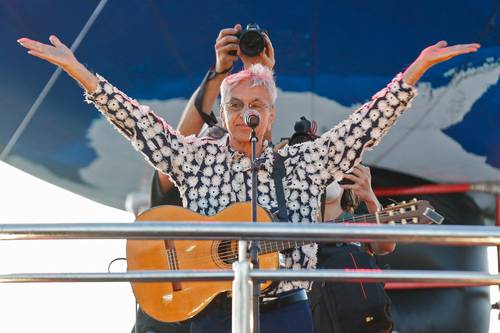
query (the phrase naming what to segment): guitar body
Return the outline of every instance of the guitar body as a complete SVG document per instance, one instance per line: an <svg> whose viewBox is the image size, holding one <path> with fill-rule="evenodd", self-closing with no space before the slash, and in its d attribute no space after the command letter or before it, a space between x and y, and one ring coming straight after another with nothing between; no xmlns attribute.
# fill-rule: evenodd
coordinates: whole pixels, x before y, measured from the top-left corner
<svg viewBox="0 0 500 333"><path fill-rule="evenodd" d="M232 269L232 263L237 260L238 247L237 241L183 240L127 240L127 250L128 270L211 270ZM138 303L147 314L157 320L165 322L173 322L182 321L193 317L201 311L219 294L232 289L232 281L209 281L199 282L181 281L176 282L145 283L131 282L132 288ZM397 205L392 205L374 214L355 216L348 220L325 221L330 222L415 223L441 223L443 217L434 211L427 201L415 201L403 202ZM138 216L136 223L143 221L221 221L251 221L251 203L244 202L231 205L214 216L205 216L177 206L161 206L153 208ZM260 269L277 269L279 265L278 252L262 251L268 253L259 255ZM276 251L288 249L303 245L310 242L274 242ZM259 206L256 219L260 222L271 222L272 218L268 212ZM271 282L265 282L260 285L263 290L270 286Z"/></svg>
<svg viewBox="0 0 500 333"><path fill-rule="evenodd" d="M236 261L238 250L237 241L207 240L174 240L170 241L158 240L127 240L127 254L128 270L211 270L232 269L232 262ZM182 281L178 282L143 283L131 282L132 288L139 305L147 314L157 320L165 322L173 322L182 321L193 317L206 307L218 294L232 290L232 281L208 281L198 282ZM137 217L136 223L143 221L222 221L251 221L251 204L247 202L233 204L214 216L205 216L177 206L161 206L150 209ZM264 269L277 269L279 265L278 252L258 256L260 267ZM271 222L272 218L267 211L258 206L258 222ZM261 285L262 289L268 288L271 282L266 282Z"/></svg>

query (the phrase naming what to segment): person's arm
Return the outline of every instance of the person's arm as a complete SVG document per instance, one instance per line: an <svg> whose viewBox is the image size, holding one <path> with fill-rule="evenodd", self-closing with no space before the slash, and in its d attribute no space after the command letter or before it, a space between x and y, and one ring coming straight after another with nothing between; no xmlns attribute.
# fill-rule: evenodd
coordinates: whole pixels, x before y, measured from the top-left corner
<svg viewBox="0 0 500 333"><path fill-rule="evenodd" d="M202 102L202 110L196 110L195 102L200 90L199 86L189 100L182 115L177 129L184 135L197 135L200 131L204 122L198 111L204 112L207 116L212 113L213 107L218 96L221 84L225 77L229 75L234 63L238 58L236 54L230 54L238 50L237 37L235 35L242 27L238 24L232 28L222 29L219 33L214 46L216 59L216 63L213 69L216 74L214 78L208 79L203 82L205 91Z"/></svg>
<svg viewBox="0 0 500 333"><path fill-rule="evenodd" d="M317 185L324 186L333 180L339 181L357 165L361 162L362 153L376 146L402 113L409 107L412 100L416 95L416 89L414 85L427 69L436 64L462 54L476 51L479 46L478 44L469 44L446 47L440 42L422 51L420 55L405 72L397 75L388 86L373 96L371 100L360 107L346 119L314 141L305 143L295 146L288 146L281 150L280 154L287 158L284 165L291 171L297 167L297 163L302 163L302 166ZM299 154L304 158L293 158Z"/></svg>
<svg viewBox="0 0 500 333"><path fill-rule="evenodd" d="M29 54L48 61L58 66L69 74L84 88L87 102L94 104L110 123L114 125L116 129L130 141L135 149L141 152L149 163L155 168L163 173L167 173L175 180L183 179L183 173L191 170L183 170L190 166L184 160L193 155L200 143L193 137L184 137L152 112L149 107L139 104L136 100L132 99L112 85L102 77L93 74L78 62L72 51L55 36L50 36L51 46L25 38L17 40L21 45L29 49Z"/></svg>
<svg viewBox="0 0 500 333"><path fill-rule="evenodd" d="M195 106L195 100L200 89L198 87L188 102L181 116L177 129L179 133L185 136L194 135L198 135L204 125L204 121ZM226 75L224 74L220 74L205 83L205 92L203 100L203 110L199 110L209 115L212 111L212 107L218 95L221 84ZM158 173L158 180L161 191L165 194L173 190L174 184L168 175L162 173Z"/></svg>
<svg viewBox="0 0 500 333"><path fill-rule="evenodd" d="M352 190L359 200L365 203L369 213L373 214L381 210L382 207L373 190L371 184L371 173L369 168L361 164L360 164L353 168L352 173L344 175L344 178L352 181L352 184L343 184L339 186L345 190ZM377 242L367 244L372 251L378 255L384 255L393 252L396 247L396 242Z"/></svg>
<svg viewBox="0 0 500 333"><path fill-rule="evenodd" d="M194 135L198 135L204 124L204 120L198 112L203 112L209 117L212 111L216 100L223 80L229 74L234 62L237 60L237 56L229 53L238 50L237 38L234 35L241 29L241 25L235 25L235 27L221 30L217 38L215 45L216 63L213 69L216 73L215 77L210 79L206 78L202 83L204 86L204 93L202 101L202 110L197 110L195 103L201 87L197 88L189 100L181 116L177 129L179 133L185 136ZM161 192L168 193L173 189L174 185L169 176L158 172L158 181Z"/></svg>
<svg viewBox="0 0 500 333"><path fill-rule="evenodd" d="M237 24L232 28L224 29L220 31L214 46L216 58L216 62L214 69L217 74L213 79L206 81L205 90L202 103L202 111L208 115L212 112L213 107L218 96L223 79L228 75L238 57L242 60L244 68L248 68L252 64L260 63L272 69L275 63L274 54L274 48L269 38L265 33L265 41L266 45L263 52L259 55L255 57L249 57L241 53L238 43L238 39L235 35L241 28L241 24ZM193 94L187 104L181 117L181 119L177 128L180 133L186 136L191 135L197 135L203 126L204 122L195 106L195 101L200 88L198 88ZM236 51L237 55L232 54L231 51Z"/></svg>

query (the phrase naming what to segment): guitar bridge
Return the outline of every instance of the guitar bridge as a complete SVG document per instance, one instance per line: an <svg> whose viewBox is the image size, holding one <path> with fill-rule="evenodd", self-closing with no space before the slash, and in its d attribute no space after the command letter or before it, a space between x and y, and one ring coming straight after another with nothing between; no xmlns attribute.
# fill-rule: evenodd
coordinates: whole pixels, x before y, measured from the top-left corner
<svg viewBox="0 0 500 333"><path fill-rule="evenodd" d="M179 267L176 250L175 249L174 241L170 240L165 240L164 242L166 250L169 266L171 270L177 270L180 268ZM182 290L182 286L180 281L174 281L173 280L172 285L174 291L178 291Z"/></svg>

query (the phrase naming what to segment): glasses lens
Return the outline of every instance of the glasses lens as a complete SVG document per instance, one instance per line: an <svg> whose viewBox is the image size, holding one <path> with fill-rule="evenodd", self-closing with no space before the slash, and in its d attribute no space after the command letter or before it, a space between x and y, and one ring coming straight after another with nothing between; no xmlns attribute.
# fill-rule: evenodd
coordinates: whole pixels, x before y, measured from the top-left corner
<svg viewBox="0 0 500 333"><path fill-rule="evenodd" d="M237 112L241 111L244 107L244 103L238 100L233 100L227 103L227 108L232 112Z"/></svg>

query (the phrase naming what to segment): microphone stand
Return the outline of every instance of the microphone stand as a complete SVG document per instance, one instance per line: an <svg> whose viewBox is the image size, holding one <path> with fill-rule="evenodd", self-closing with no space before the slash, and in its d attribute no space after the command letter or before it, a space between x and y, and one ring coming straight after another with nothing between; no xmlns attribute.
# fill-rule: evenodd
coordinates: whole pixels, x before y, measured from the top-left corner
<svg viewBox="0 0 500 333"><path fill-rule="evenodd" d="M258 140L255 132L255 128L252 128L252 132L250 136L250 140L252 148L251 161L251 177L252 181L251 196L251 206L252 222L257 224L257 174L258 166L256 163L256 147ZM253 285L253 333L260 333L260 282L256 281ZM259 260L258 256L259 252L259 240L252 240L250 247L250 258L254 268L259 268Z"/></svg>

